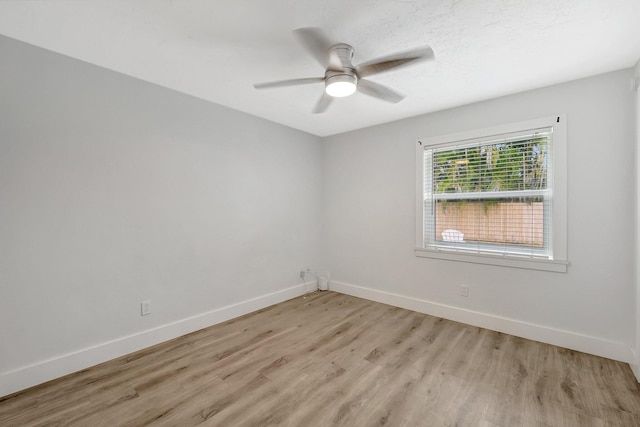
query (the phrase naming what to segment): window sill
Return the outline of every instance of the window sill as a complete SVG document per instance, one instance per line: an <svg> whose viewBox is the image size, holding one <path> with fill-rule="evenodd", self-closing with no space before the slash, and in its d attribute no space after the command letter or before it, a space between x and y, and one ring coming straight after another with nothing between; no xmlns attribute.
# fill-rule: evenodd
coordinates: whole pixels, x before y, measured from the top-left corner
<svg viewBox="0 0 640 427"><path fill-rule="evenodd" d="M421 257L438 259L452 261L465 262L479 264L492 265L516 268L546 271L563 273L567 272L568 261L527 258L514 256L512 257L507 256L463 253L443 250L437 250L422 248L415 248L415 256Z"/></svg>

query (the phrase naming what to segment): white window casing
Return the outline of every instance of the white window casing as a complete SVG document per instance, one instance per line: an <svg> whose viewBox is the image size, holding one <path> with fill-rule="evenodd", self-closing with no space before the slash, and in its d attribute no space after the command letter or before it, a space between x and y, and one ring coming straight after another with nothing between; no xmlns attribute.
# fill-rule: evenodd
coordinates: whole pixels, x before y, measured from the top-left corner
<svg viewBox="0 0 640 427"><path fill-rule="evenodd" d="M565 114L550 117L472 131L421 139L416 143L416 256L429 258L560 272L566 272L568 263L567 254L567 119ZM493 177L490 182L479 176L484 167L484 176ZM508 154L513 160L508 163L505 159Z"/></svg>

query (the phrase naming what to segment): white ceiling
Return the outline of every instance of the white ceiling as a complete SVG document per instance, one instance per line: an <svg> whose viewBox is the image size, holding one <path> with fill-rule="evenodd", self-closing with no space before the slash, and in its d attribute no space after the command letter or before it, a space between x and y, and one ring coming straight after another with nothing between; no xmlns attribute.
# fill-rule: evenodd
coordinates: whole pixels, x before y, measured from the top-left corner
<svg viewBox="0 0 640 427"><path fill-rule="evenodd" d="M437 0L424 1L396 0L98 0L0 0L0 34L1 34L320 136L325 136L543 86L633 66L640 57L640 0ZM291 78L322 76L325 70L296 42L290 31L307 26L321 27L334 40L351 44L355 48L354 64L399 51L428 44L435 50L436 60L369 78L407 95L399 104L391 104L359 94L336 100L325 114L310 114L324 87L320 84L256 91L252 83Z"/></svg>

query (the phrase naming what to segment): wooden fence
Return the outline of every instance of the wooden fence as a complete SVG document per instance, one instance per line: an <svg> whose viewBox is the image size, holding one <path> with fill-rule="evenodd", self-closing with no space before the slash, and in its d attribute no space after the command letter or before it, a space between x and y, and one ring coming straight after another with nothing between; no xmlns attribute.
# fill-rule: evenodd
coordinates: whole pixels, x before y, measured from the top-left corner
<svg viewBox="0 0 640 427"><path fill-rule="evenodd" d="M436 220L436 239L441 240L443 230L458 230L464 234L463 241L476 241L537 246L543 246L544 241L543 226L544 222L543 217L543 202L532 202L490 203L478 201L448 201L437 203Z"/></svg>

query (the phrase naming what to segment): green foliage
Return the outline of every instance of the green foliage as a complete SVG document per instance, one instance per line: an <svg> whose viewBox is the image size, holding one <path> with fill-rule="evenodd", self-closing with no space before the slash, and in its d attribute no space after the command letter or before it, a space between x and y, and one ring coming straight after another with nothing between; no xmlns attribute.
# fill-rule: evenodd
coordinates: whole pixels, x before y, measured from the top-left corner
<svg viewBox="0 0 640 427"><path fill-rule="evenodd" d="M472 146L464 148L433 151L434 193L458 193L508 191L545 189L547 185L547 147L548 141L546 137L536 138Z"/></svg>

